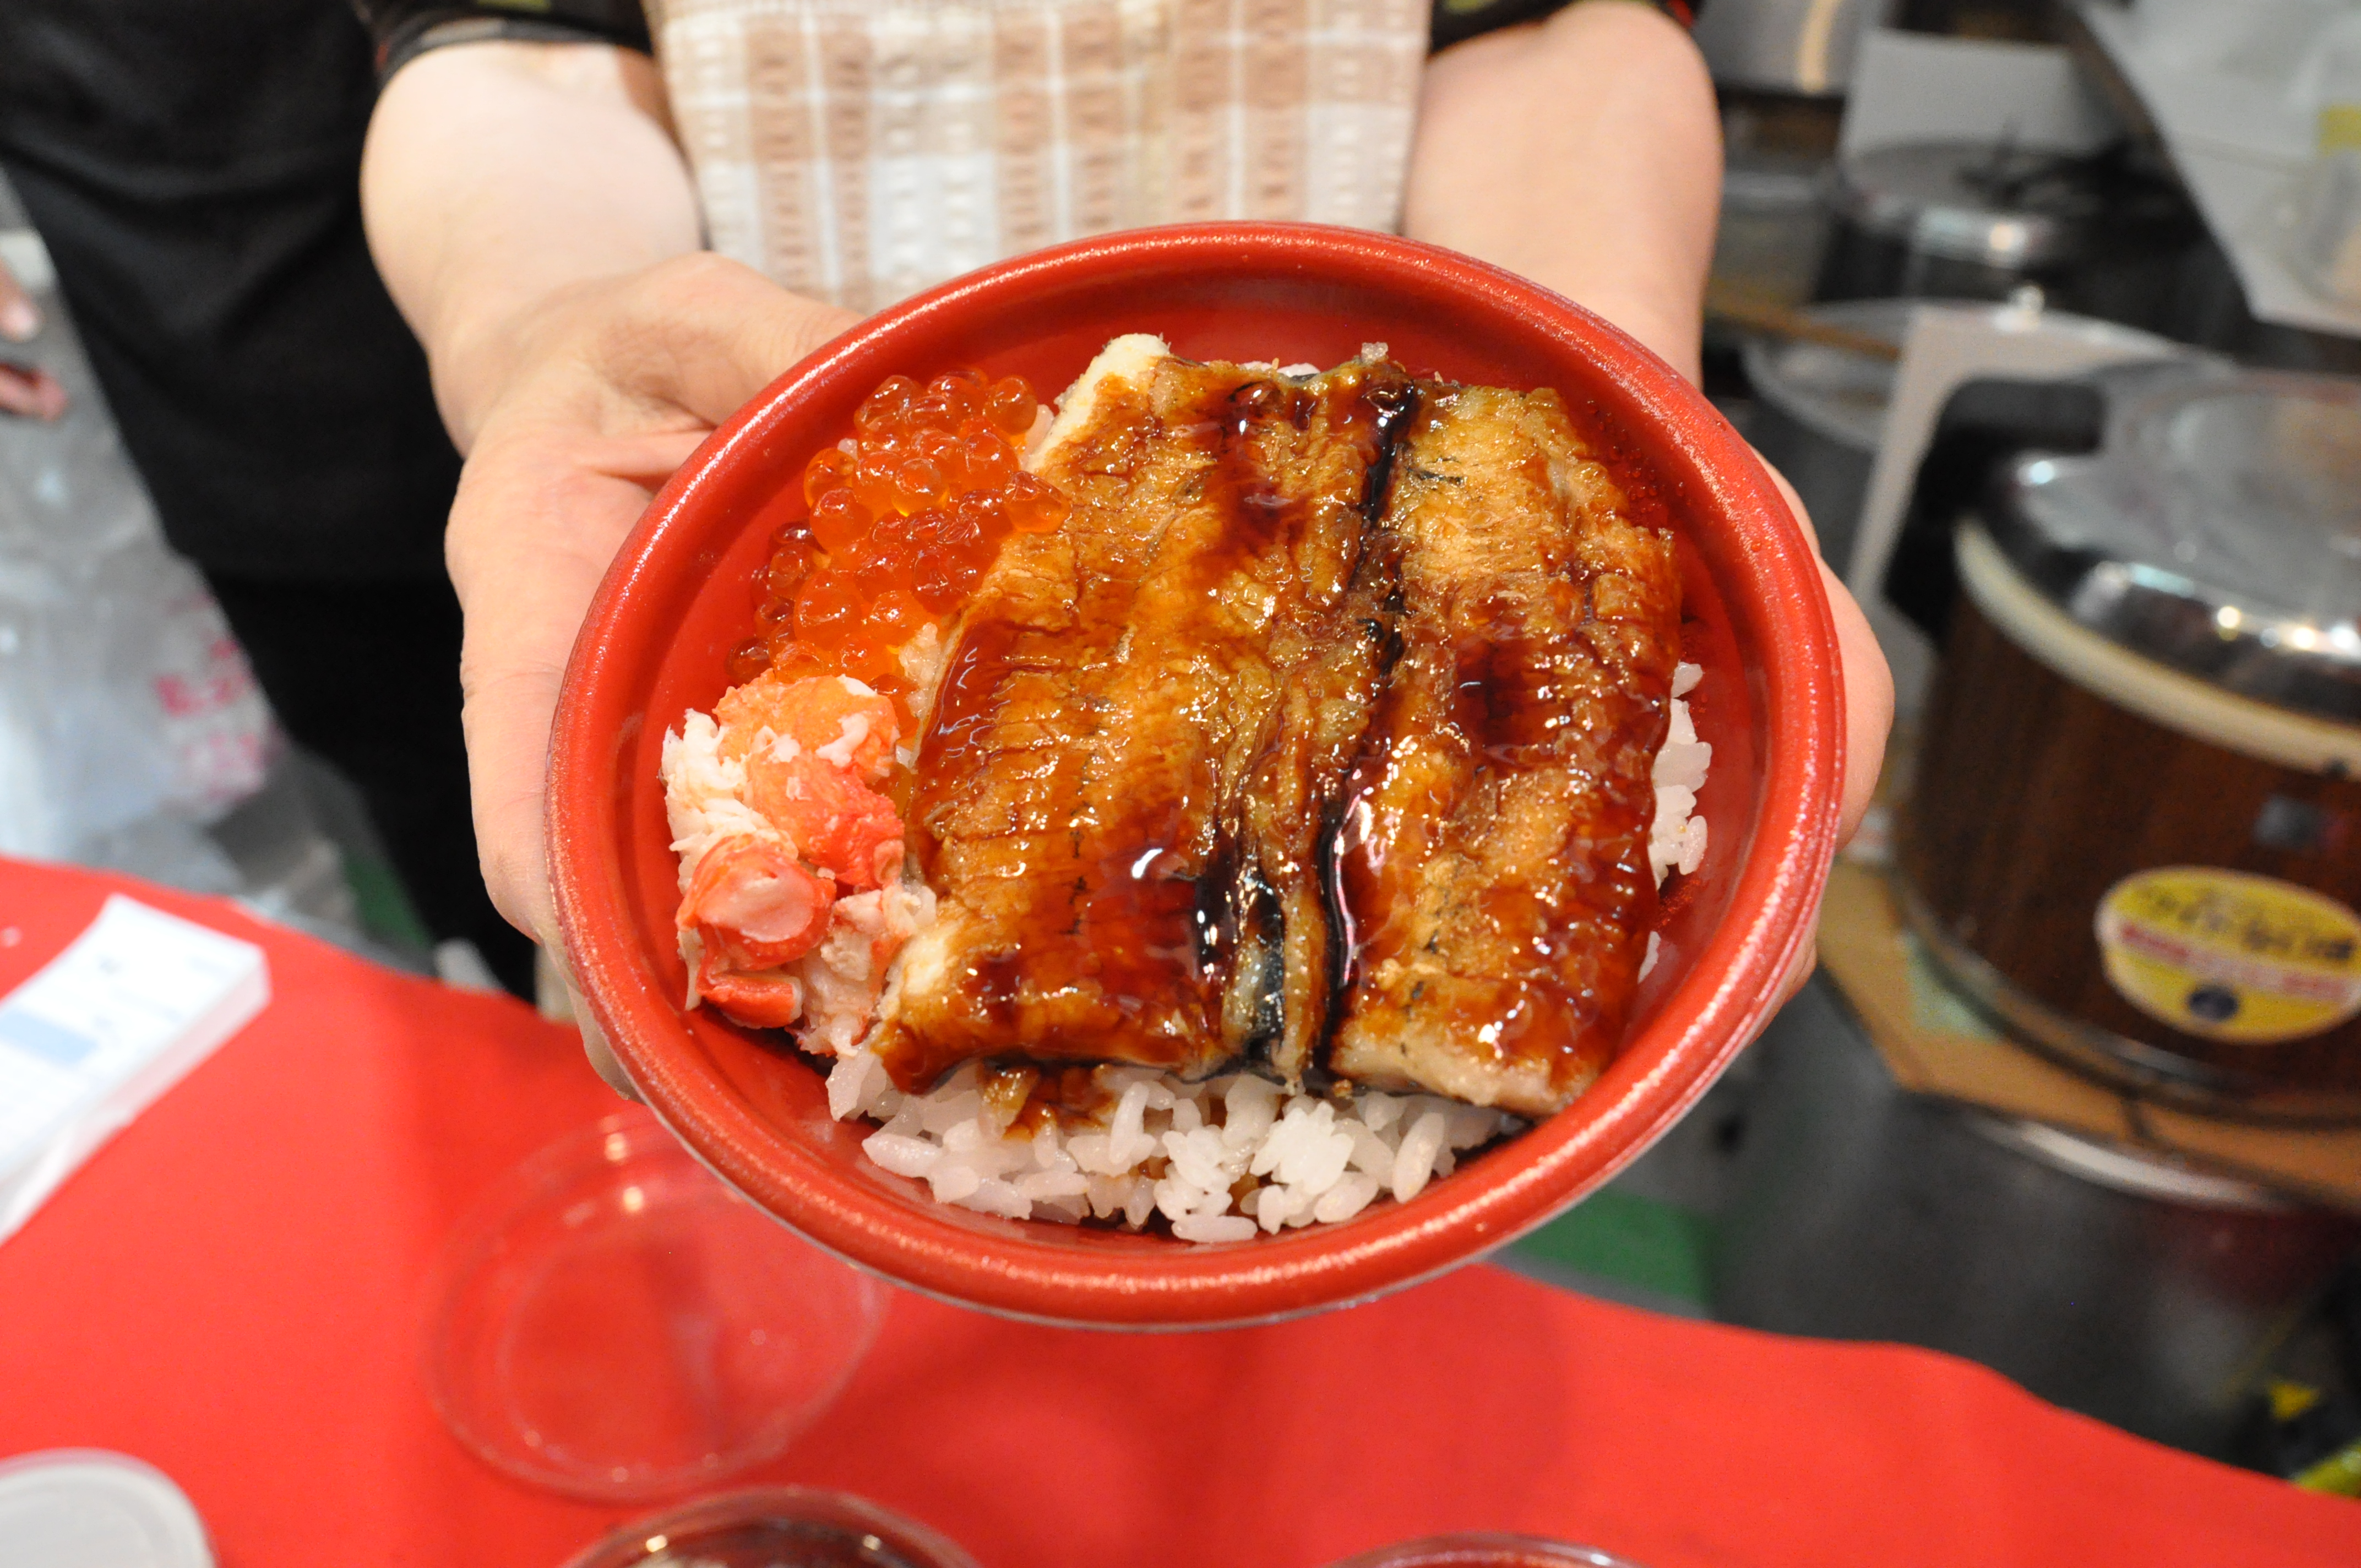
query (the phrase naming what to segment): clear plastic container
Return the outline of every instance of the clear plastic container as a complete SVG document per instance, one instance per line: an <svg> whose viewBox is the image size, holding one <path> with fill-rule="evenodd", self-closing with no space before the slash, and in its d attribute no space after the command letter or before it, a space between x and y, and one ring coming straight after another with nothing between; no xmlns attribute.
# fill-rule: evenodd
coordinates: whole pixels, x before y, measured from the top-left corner
<svg viewBox="0 0 2361 1568"><path fill-rule="evenodd" d="M424 1370L434 1406L456 1436L488 1463L527 1482L597 1501L649 1502L707 1487L779 1453L834 1400L867 1350L884 1314L885 1288L811 1247L729 1190L643 1110L622 1112L542 1150L495 1183L447 1240L430 1290Z"/></svg>
<svg viewBox="0 0 2361 1568"><path fill-rule="evenodd" d="M1598 1549L1521 1534L1499 1532L1466 1532L1434 1536L1391 1545L1332 1564L1329 1568L1642 1568L1639 1564Z"/></svg>
<svg viewBox="0 0 2361 1568"><path fill-rule="evenodd" d="M752 1489L704 1499L621 1527L569 1563L566 1568L978 1568L962 1549L926 1527L854 1496L816 1489L781 1487Z"/></svg>

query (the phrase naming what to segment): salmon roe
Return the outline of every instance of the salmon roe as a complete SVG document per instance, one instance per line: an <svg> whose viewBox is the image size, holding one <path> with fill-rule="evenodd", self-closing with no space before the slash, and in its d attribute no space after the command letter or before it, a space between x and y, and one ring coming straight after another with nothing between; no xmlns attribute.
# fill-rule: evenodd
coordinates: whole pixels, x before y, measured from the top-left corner
<svg viewBox="0 0 2361 1568"><path fill-rule="evenodd" d="M923 383L901 375L887 378L855 412L853 437L816 453L805 468L798 489L808 512L774 529L770 557L758 577L760 635L737 649L729 677L741 685L769 668L794 676L831 674L851 674L889 697L906 726L913 686L902 671L901 650L962 606L1010 533L1053 532L1068 517L1071 503L1060 491L1021 469L1020 445L1038 420L1040 404L1025 380L1012 376L990 382L976 370L961 368Z"/></svg>

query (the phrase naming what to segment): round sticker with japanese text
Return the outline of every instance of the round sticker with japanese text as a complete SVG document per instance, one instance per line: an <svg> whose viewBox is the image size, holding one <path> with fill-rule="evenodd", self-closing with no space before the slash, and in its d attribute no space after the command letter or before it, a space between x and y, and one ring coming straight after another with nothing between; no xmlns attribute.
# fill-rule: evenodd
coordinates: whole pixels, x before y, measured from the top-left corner
<svg viewBox="0 0 2361 1568"><path fill-rule="evenodd" d="M2095 925L2108 981L2125 999L2143 1013L2185 1033L2226 1043L2265 1045L2314 1036L2361 1013L2361 921L2347 905L2310 889L2267 877L2206 867L2169 867L2141 872L2116 883L2100 901Z"/></svg>

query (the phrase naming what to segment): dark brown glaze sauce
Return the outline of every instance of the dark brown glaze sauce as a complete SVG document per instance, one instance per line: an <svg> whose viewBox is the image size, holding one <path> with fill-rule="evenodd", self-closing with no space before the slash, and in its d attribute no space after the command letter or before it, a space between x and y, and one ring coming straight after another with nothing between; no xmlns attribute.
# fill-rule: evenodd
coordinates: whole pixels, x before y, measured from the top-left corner
<svg viewBox="0 0 2361 1568"><path fill-rule="evenodd" d="M1348 934L1330 1066L1341 1078L1378 1087L1430 1089L1534 1115L1563 1106L1612 1058L1656 906L1646 848L1653 813L1653 761L1664 738L1678 641L1679 583L1669 534L1630 521L1626 494L1580 439L1554 395L1469 389L1433 397L1401 448L1388 526L1398 542L1401 654L1355 765L1336 839L1334 896Z"/></svg>
<svg viewBox="0 0 2361 1568"><path fill-rule="evenodd" d="M979 593L953 652L915 771L914 847L944 914L908 960L901 1005L877 1041L896 1082L917 1088L964 1060L1136 1063L1198 1076L1247 1058L1290 1083L1352 1081L1428 1088L1537 1114L1570 1100L1613 1052L1655 903L1645 851L1653 803L1649 767L1664 733L1680 612L1672 552L1659 498L1546 392L1524 396L1414 383L1392 366L1351 366L1306 385L1168 360L1147 389L1115 386L1049 475L1077 503L1059 535L1013 541ZM1517 472L1480 517L1455 495L1463 437ZM1027 1086L1027 1123L1082 1076L1070 1071Z"/></svg>
<svg viewBox="0 0 2361 1568"><path fill-rule="evenodd" d="M1317 843L1326 799L1383 671L1363 561L1370 477L1413 390L1398 370L1353 367L1301 386L1232 367L1165 364L1149 388L1111 385L1090 428L1060 452L1049 475L1077 503L1059 534L1012 541L970 610L920 750L911 816L916 851L947 913L937 932L946 967L915 988L878 1043L896 1082L917 1086L975 1057L1127 1062L1201 1075L1291 1030L1307 1054L1327 992ZM1290 955L1306 948L1316 957L1308 982L1290 973Z"/></svg>

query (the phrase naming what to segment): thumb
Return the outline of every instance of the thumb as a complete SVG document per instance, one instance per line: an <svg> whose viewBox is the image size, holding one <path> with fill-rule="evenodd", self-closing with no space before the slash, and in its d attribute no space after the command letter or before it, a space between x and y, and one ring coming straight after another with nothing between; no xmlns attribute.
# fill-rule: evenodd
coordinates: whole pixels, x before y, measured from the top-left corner
<svg viewBox="0 0 2361 1568"><path fill-rule="evenodd" d="M708 253L697 253L651 268L632 282L629 298L605 319L604 357L639 398L684 410L708 425L719 424L778 376L861 320L857 313L790 292L748 267Z"/></svg>

